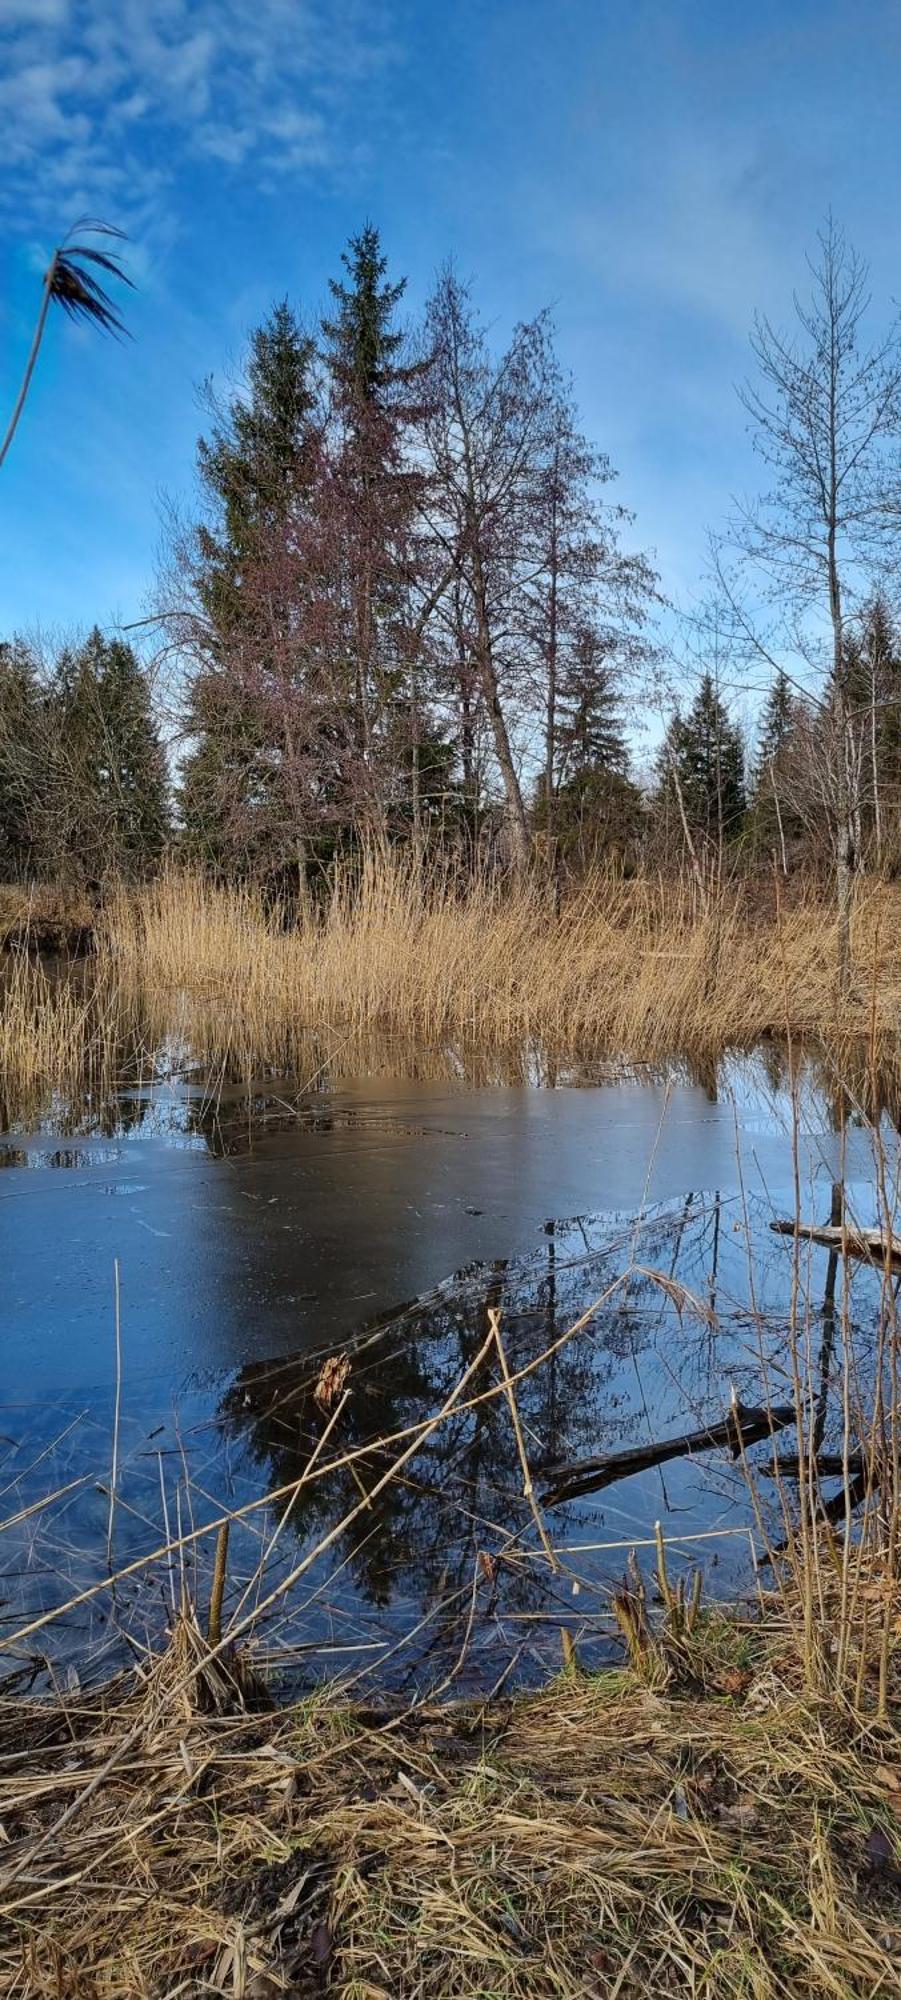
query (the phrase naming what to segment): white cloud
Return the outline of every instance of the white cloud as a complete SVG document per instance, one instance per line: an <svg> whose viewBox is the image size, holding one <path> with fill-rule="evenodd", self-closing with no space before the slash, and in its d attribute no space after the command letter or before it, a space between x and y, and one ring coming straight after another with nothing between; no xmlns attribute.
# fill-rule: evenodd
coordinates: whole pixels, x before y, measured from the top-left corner
<svg viewBox="0 0 901 2000"><path fill-rule="evenodd" d="M20 224L59 226L61 200L68 206L77 187L91 211L114 199L117 221L129 223L146 205L149 185L158 192L186 157L216 162L223 168L257 173L261 181L339 164L347 149L352 102L362 83L395 56L386 12L393 0L114 0L0 0L0 113L7 173L0 203Z"/></svg>
<svg viewBox="0 0 901 2000"><path fill-rule="evenodd" d="M3 0L3 26L9 28L22 25L52 24L65 20L69 11L69 0Z"/></svg>

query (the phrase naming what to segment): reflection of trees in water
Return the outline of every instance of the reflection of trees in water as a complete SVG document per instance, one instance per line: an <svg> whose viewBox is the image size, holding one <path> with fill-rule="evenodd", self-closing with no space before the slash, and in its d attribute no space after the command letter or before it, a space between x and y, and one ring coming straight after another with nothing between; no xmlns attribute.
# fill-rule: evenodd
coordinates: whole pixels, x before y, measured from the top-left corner
<svg viewBox="0 0 901 2000"><path fill-rule="evenodd" d="M516 1265L473 1266L438 1293L352 1344L347 1403L327 1448L329 1456L372 1442L372 1453L299 1489L291 1524L304 1545L313 1546L372 1486L391 1458L376 1442L438 1411L487 1338L490 1311L498 1308L509 1365L514 1373L553 1344L629 1264L630 1234L615 1238L588 1219L567 1225L547 1224L542 1251ZM685 1411L721 1416L729 1395L716 1328L678 1312L651 1272L661 1271L687 1284L716 1268L722 1236L721 1204L692 1198L650 1219L641 1236L629 1282L580 1334L520 1382L515 1391L532 1468L658 1437L681 1427ZM361 1600L382 1610L401 1598L420 1610L447 1597L449 1633L481 1551L503 1558L506 1537L534 1540L508 1407L502 1394L447 1417L397 1479L385 1486L333 1556L347 1564ZM222 1403L220 1416L231 1432L242 1433L273 1487L300 1480L326 1422L313 1397L320 1359L301 1356L291 1362L244 1367ZM547 1606L550 1581L539 1564L500 1561L497 1584L499 1611L536 1612ZM470 1391L474 1395L500 1381L496 1357L489 1355Z"/></svg>
<svg viewBox="0 0 901 2000"><path fill-rule="evenodd" d="M43 961L51 986L72 988L83 1018L84 1074L68 1101L0 1102L0 1129L49 1119L63 1135L92 1131L108 1138L141 1122L141 1109L120 1095L166 1075L173 1045L181 1049L185 1071L192 1070L199 1089L186 1110L190 1128L217 1153L239 1151L249 1143L246 1135L324 1112L326 1100L349 1079L402 1078L410 1082L459 1082L475 1088L598 1084L606 1079L687 1080L717 1104L736 1064L788 1104L794 1088L838 1132L843 1124L885 1116L901 1131L901 1044L882 1034L875 1064L866 1037L848 1040L837 1054L815 1041L788 1044L777 1036L764 1038L749 1055L696 1053L655 1065L614 1060L600 1047L561 1060L557 1052L532 1040L487 1048L464 1038L427 1045L376 1032L330 1033L292 1026L268 1060L235 1042L234 1024L204 1012L204 1003L147 991L89 959L75 962Z"/></svg>
<svg viewBox="0 0 901 2000"><path fill-rule="evenodd" d="M561 1271L555 1228L548 1226L546 1252L522 1274L503 1262L462 1272L453 1285L394 1319L373 1345L371 1334L351 1349L350 1395L329 1451L352 1449L421 1421L441 1407L486 1340L491 1310L500 1309L508 1363L514 1373L550 1345L585 1305L584 1277L567 1257ZM364 1517L366 1540L358 1548L359 1523L340 1556L350 1560L357 1587L368 1602L385 1606L402 1576L426 1602L460 1589L472 1575L479 1549L502 1549L505 1535L518 1535L529 1523L514 1433L503 1395L451 1414L425 1442L400 1479L387 1484ZM620 1363L615 1344L587 1335L568 1344L516 1387L520 1419L536 1462L617 1431L618 1417L604 1408L605 1386ZM304 1356L291 1363L243 1368L224 1401L221 1414L229 1427L245 1430L253 1453L277 1486L300 1478L327 1419L317 1409L313 1393L319 1366ZM391 1453L374 1453L300 1490L291 1524L304 1541L314 1542L352 1507L390 1461ZM541 1589L535 1578L522 1569L511 1586L519 1604L537 1602ZM500 1381L496 1358L489 1355L470 1387L473 1398ZM604 1268L592 1281L599 1291L608 1277Z"/></svg>
<svg viewBox="0 0 901 2000"><path fill-rule="evenodd" d="M759 1065L761 1074L773 1097L785 1100L786 1117L791 1117L791 1099L796 1100L802 1125L810 1112L819 1124L825 1118L829 1129L836 1134L846 1127L876 1126L885 1117L895 1132L901 1132L901 1039L882 1035L875 1055L866 1037L849 1038L837 1053L814 1040L789 1044L777 1037L762 1039L751 1060Z"/></svg>

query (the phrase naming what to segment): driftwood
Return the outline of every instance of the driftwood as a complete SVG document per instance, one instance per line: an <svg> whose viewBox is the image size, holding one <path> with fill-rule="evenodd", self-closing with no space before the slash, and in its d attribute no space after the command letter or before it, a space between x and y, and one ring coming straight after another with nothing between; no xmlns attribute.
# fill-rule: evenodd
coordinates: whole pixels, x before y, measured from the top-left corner
<svg viewBox="0 0 901 2000"><path fill-rule="evenodd" d="M573 1462L552 1464L543 1469L542 1476L548 1483L541 1496L544 1505L554 1505L600 1490L612 1483L677 1458L720 1447L727 1447L736 1458L744 1448L773 1435L794 1421L794 1408L789 1405L766 1408L748 1407L737 1401L722 1422L673 1438Z"/></svg>
<svg viewBox="0 0 901 2000"><path fill-rule="evenodd" d="M840 1224L817 1225L791 1220L773 1220L769 1227L776 1233L806 1240L838 1252L884 1265L887 1256L892 1269L901 1271L901 1239L890 1232L879 1228L863 1230Z"/></svg>

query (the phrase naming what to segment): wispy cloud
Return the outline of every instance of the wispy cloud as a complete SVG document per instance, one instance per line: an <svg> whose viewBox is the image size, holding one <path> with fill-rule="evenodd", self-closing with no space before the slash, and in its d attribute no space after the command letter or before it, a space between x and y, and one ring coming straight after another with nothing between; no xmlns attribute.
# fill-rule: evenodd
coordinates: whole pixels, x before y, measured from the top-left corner
<svg viewBox="0 0 901 2000"><path fill-rule="evenodd" d="M5 185L0 201L8 216L26 228L43 227L82 209L110 211L125 222L154 205L187 157L270 184L275 177L338 166L353 146L352 113L359 91L395 59L389 0L115 0L2 0L0 7L0 125L3 131Z"/></svg>

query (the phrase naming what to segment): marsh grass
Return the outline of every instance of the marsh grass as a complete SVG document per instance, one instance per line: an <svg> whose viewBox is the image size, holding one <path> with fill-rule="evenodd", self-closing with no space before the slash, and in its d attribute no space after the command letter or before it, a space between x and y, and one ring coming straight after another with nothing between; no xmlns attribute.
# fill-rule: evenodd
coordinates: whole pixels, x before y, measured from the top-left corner
<svg viewBox="0 0 901 2000"><path fill-rule="evenodd" d="M133 1077L143 1043L131 995L116 991L111 981L98 982L78 969L48 967L37 957L25 952L12 955L0 969L0 1099L8 1116L20 1121L39 1120L54 1102L75 1120L88 1101L108 1098L122 1082Z"/></svg>
<svg viewBox="0 0 901 2000"><path fill-rule="evenodd" d="M417 1075L437 1066L479 1080L553 1079L562 1064L659 1063L681 1055L702 1064L771 1036L819 1045L838 1073L863 1063L865 1093L874 1037L883 1075L897 1072L901 1010L901 892L881 883L859 896L854 918L855 985L840 1001L837 986L837 929L831 905L818 891L799 889L787 907L766 883L721 886L701 902L691 883L646 878L628 882L596 872L573 889L555 913L540 885L489 877L465 878L381 852L337 873L327 898L301 912L266 905L255 889L171 871L153 884L112 892L96 916L93 957L47 974L32 953L9 954L0 995L0 1092L16 1120L56 1092L91 1093L153 1071L154 1051L175 1041L212 1073L247 1079L269 1068L304 1085L317 1077L385 1069Z"/></svg>
<svg viewBox="0 0 901 2000"><path fill-rule="evenodd" d="M99 958L180 1005L198 1038L209 1048L253 1051L258 1060L285 1061L298 1030L385 1031L428 1044L452 1038L478 1046L534 1046L561 1056L609 1051L637 1060L749 1045L769 1033L830 1036L867 1034L872 1010L870 971L876 937L880 938L876 1028L894 1033L901 1018L901 894L880 885L858 901L854 939L860 989L839 1007L836 987L837 931L829 902L811 892L781 911L768 894L757 908L744 887L727 888L702 907L687 884L588 876L554 913L539 887L482 877L460 886L447 874L419 870L403 857L369 856L356 873L342 874L321 911L287 924L282 911L267 911L253 891L173 873L137 894L119 894L104 913Z"/></svg>

